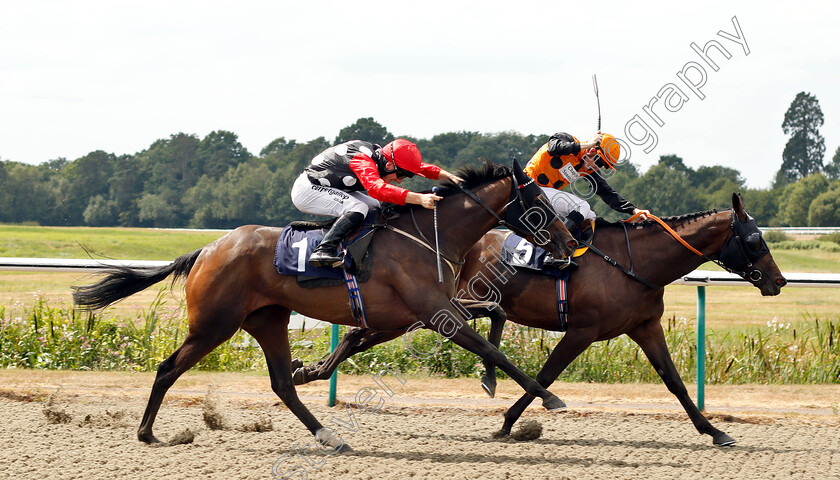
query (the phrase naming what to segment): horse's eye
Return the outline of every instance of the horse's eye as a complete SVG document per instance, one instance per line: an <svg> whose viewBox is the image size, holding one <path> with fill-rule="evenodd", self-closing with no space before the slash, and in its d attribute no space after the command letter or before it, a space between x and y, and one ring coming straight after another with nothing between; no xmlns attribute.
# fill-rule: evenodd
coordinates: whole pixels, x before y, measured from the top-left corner
<svg viewBox="0 0 840 480"><path fill-rule="evenodd" d="M746 237L746 244L749 249L754 250L759 250L761 243L761 232L753 232Z"/></svg>

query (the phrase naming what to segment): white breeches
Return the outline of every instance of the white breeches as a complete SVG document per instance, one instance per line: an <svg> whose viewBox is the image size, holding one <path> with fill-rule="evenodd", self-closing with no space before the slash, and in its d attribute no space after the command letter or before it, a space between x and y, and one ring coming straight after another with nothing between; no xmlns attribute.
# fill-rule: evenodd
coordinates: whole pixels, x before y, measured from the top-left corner
<svg viewBox="0 0 840 480"><path fill-rule="evenodd" d="M587 202L572 194L549 187L541 187L544 193L555 210L560 215L565 219L571 211L578 211L587 220L593 220L597 217Z"/></svg>
<svg viewBox="0 0 840 480"><path fill-rule="evenodd" d="M302 212L311 214L338 217L349 212L356 212L366 216L371 208L376 208L380 207L380 202L371 197L364 192L347 192L330 187L319 185L314 185L310 182L305 173L302 173L292 186L291 197L294 205Z"/></svg>

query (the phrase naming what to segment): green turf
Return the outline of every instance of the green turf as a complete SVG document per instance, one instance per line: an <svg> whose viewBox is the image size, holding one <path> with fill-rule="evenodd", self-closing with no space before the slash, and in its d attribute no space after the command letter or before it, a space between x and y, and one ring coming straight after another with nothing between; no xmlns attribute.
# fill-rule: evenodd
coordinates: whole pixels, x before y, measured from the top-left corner
<svg viewBox="0 0 840 480"><path fill-rule="evenodd" d="M0 257L74 258L79 259L89 258L85 249L89 250L94 258L108 258L126 260L170 260L192 251L221 237L226 232L220 231L182 231L151 229L121 228L50 227L0 225Z"/></svg>

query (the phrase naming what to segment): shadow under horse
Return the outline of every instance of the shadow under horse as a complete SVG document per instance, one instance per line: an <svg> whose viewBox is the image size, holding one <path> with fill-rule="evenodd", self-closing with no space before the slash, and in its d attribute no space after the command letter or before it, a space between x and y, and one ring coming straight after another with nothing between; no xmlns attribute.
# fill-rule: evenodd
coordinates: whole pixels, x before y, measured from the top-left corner
<svg viewBox="0 0 840 480"><path fill-rule="evenodd" d="M180 257L168 266L152 268L115 267L107 269L98 283L74 288L74 302L87 309L101 309L171 276L187 278L185 287L189 333L180 347L160 364L137 436L144 443L158 443L151 429L167 390L187 370L242 328L258 341L265 354L273 391L321 443L337 449L350 449L334 438L298 399L292 377L288 325L291 311L336 324L357 325L349 307L347 288L342 286L308 289L299 287L294 276L279 275L272 262L281 228L250 225L239 227L211 244ZM454 295L461 263L455 260L451 270L444 268L444 281L439 284L434 247L416 237L433 237L433 211L406 205L397 219L389 219L374 236L370 245L371 278L360 286L370 328L376 330L396 330L402 332L421 321L423 328L436 329L462 347L496 364L531 395L540 397L548 410L566 407L563 402L513 365L500 351L472 329L457 310L450 310L450 298ZM464 184L443 183L439 194L444 197L437 207L440 223L448 227L439 232L440 253L443 258L461 259L486 232L501 223L542 244L546 249L563 258L572 252L574 240L536 186L522 171L515 159L513 168L490 163L478 168L464 168L458 172Z"/></svg>
<svg viewBox="0 0 840 480"><path fill-rule="evenodd" d="M591 344L626 334L640 346L670 392L676 396L699 432L712 436L714 445L729 445L736 442L733 438L711 425L692 401L669 353L661 323L664 306L664 286L689 273L707 261L717 262L724 268L739 275L759 289L764 296L778 295L786 281L775 262L753 219L746 213L741 194L733 194L731 210L701 212L661 219L690 246L682 245L660 225L653 221L636 224L600 222L594 244L598 251L615 261L618 268L592 250L577 259L579 267L571 276L568 286L569 319L566 333L552 351L535 380L543 387L549 387L563 370ZM489 340L498 347L506 318L524 326L559 331L558 310L555 277L534 270L518 269L508 277L495 283L502 312L487 302L490 293L463 303L473 316L490 316L492 323ZM353 329L345 335L334 354L315 364L297 369L294 376L297 383L328 378L341 361L354 354L398 336L398 332L375 332L363 329ZM482 272L489 278L494 278L491 272L509 272L500 262L498 254L507 232L495 230L487 233L467 254L459 288L471 292L467 281ZM525 394L506 412L504 425L497 435L508 435L513 425L533 400L533 396ZM486 374L481 385L493 397L496 383L494 363L485 361Z"/></svg>

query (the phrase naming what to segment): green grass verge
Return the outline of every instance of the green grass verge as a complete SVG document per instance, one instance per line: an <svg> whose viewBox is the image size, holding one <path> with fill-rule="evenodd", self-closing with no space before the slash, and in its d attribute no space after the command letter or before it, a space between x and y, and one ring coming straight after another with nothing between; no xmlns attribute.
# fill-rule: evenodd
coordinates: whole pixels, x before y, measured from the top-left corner
<svg viewBox="0 0 840 480"><path fill-rule="evenodd" d="M151 371L180 345L188 331L183 305L166 306L162 289L152 304L131 318L113 316L107 311L100 318L83 314L66 305L52 305L40 300L31 306L0 307L0 368L29 368ZM710 329L707 334L706 373L708 383L756 383L777 384L840 383L840 321L807 317L791 324L772 322L760 327ZM449 377L479 377L483 368L478 357L429 332L424 331L379 346L355 356L340 367L342 373L365 374L390 366L406 374L428 374ZM608 341L595 343L568 367L561 378L565 381L600 382L657 382L658 377L639 347L625 336ZM536 375L560 338L548 332L509 324L505 328L500 348L515 364L532 377ZM224 343L201 361L197 368L218 371L252 371L266 369L262 352L244 332L240 331L229 341ZM666 325L666 338L674 361L684 380L693 378L696 359L696 333L693 321L671 318ZM329 352L329 329L292 333L292 354L309 362L319 359ZM485 336L490 322L476 319L472 325Z"/></svg>
<svg viewBox="0 0 840 480"><path fill-rule="evenodd" d="M226 232L220 231L187 231L129 228L47 227L0 225L0 256L9 257L70 258L82 259L88 258L85 248L97 258L106 258L130 260L170 260L201 247L221 237Z"/></svg>

